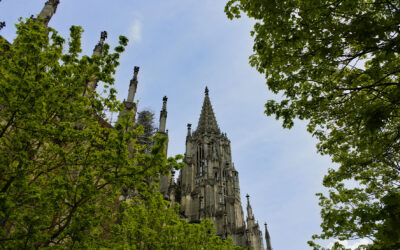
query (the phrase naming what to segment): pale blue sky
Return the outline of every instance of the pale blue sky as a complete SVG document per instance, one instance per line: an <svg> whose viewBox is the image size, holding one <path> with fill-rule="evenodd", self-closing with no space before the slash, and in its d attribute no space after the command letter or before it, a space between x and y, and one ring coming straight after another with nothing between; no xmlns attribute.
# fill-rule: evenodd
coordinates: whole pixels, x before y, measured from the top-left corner
<svg viewBox="0 0 400 250"><path fill-rule="evenodd" d="M252 21L245 19L229 21L223 12L225 1L205 0L167 0L159 1L117 0L113 1L99 0L61 0L56 14L49 24L56 29L66 38L70 25L81 25L85 30L82 41L84 53L91 54L102 30L106 30L108 34L107 42L115 46L119 35L126 35L131 41L121 60L121 64L115 77L120 100L126 98L130 79L135 65L140 66L138 91L135 98L139 101L139 110L150 109L156 113L157 121L164 94L168 96L169 155L183 154L185 149L186 124L191 122L196 129L204 94L206 84L210 90L210 97L220 129L227 134L231 141L233 161L239 173L242 200L245 212L246 201L244 195L249 194L255 216L264 231L264 222L268 223L274 250L309 249L306 243L314 233L318 233L320 221L318 201L314 194L323 191L322 178L327 169L332 165L329 158L318 155L315 147L316 141L306 131L305 122L297 122L292 130L284 130L281 126L281 122L264 114L264 105L268 98L275 98L266 88L264 77L248 65L248 57L252 52L252 39L250 35ZM28 17L39 13L46 0L1 0L0 5L0 21L6 21L7 25L0 34L11 41L15 35L14 25L19 17Z"/></svg>

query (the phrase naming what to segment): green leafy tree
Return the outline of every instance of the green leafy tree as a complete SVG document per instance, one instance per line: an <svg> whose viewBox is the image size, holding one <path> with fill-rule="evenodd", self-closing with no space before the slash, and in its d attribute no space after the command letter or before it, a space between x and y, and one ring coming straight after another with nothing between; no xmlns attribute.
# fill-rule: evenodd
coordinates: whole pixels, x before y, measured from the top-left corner
<svg viewBox="0 0 400 250"><path fill-rule="evenodd" d="M140 112L138 112L137 123L142 126L144 130L142 135L140 136L139 141L141 143L147 145L147 151L149 151L152 145L152 139L156 131L156 129L154 125L154 113L148 110L144 110Z"/></svg>
<svg viewBox="0 0 400 250"><path fill-rule="evenodd" d="M250 56L250 64L266 77L268 87L273 93L282 95L281 99L267 101L265 113L283 120L283 127L292 128L295 119L308 120L308 131L319 139L318 149L321 154L328 154L339 167L330 169L323 182L324 186L329 187L329 195L318 194L320 199L322 222L322 234L313 237L324 239L330 238L347 239L370 238L373 242L369 248L400 248L399 206L400 202L400 108L400 56L400 2L391 0L312 0L308 1L292 0L229 0L225 9L229 18L239 18L242 12L257 21L251 34L254 38L254 54Z"/></svg>
<svg viewBox="0 0 400 250"><path fill-rule="evenodd" d="M118 64L119 57L127 43L126 37L120 37L120 43L112 54L108 45L104 44L102 54L90 57L81 54L81 28L73 25L66 49L64 39L52 28L44 27L41 22L29 19L16 25L18 35L12 44L0 36L0 248L5 249L24 249L41 248L80 249L102 248L115 249L152 249L156 248L185 249L187 245L192 249L227 249L232 247L232 241L223 241L212 232L213 225L206 221L198 225L189 224L179 218L177 208L162 200L157 190L157 178L168 171L167 165L176 169L182 168L182 156L166 158L165 148L167 137L156 135L150 153L143 153L143 149L149 147L138 140L145 129L131 122L133 113L127 113L118 120L114 127L110 126L102 115L107 111L117 111L122 105L116 100L113 75ZM101 81L109 91L107 97L101 97L89 89L87 84L95 79Z"/></svg>
<svg viewBox="0 0 400 250"><path fill-rule="evenodd" d="M223 240L218 236L214 234L215 226L207 220L205 220L198 224L190 224L178 216L179 206L168 206L168 202L164 200L161 194L148 193L146 199L140 198L129 201L125 203L125 209L123 215L124 219L122 223L114 225L112 229L112 236L106 247L113 248L150 249L242 249L237 247L235 248L231 239Z"/></svg>
<svg viewBox="0 0 400 250"><path fill-rule="evenodd" d="M101 98L93 93L89 95L82 94L87 90L87 83L95 77L106 85L113 85L112 74L118 64L118 58L127 42L126 38L122 37L115 53L109 53L109 46L105 45L101 56L80 56L81 48L80 40L82 31L80 27L72 26L67 53L63 53L65 40L53 29L43 27L42 23L30 19L17 25L17 37L12 45L1 38L0 47L2 58L0 62L0 120L0 245L4 248L22 249L27 248L38 248L56 245L73 246L77 242L81 242L98 237L95 230L106 218L113 207L122 184L134 188L134 183L128 177L134 174L134 163L127 156L127 142L134 131L127 133L122 125L114 129L103 126L99 121L102 110L106 107L115 111L119 105L115 98L115 90L111 89L107 98Z"/></svg>

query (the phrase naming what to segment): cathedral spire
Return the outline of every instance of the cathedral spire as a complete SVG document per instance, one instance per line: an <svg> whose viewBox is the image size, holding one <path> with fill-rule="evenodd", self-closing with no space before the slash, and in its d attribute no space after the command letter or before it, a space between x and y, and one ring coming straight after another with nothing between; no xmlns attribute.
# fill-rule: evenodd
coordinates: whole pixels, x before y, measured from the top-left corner
<svg viewBox="0 0 400 250"><path fill-rule="evenodd" d="M266 250L272 250L271 242L269 233L267 227L267 223L264 223L265 227L265 232L266 246Z"/></svg>
<svg viewBox="0 0 400 250"><path fill-rule="evenodd" d="M205 89L205 95L203 103L202 109L197 128L196 132L204 133L207 132L219 134L220 132L213 110L209 96L209 91L207 87Z"/></svg>
<svg viewBox="0 0 400 250"><path fill-rule="evenodd" d="M48 0L40 13L39 16L40 19L43 20L44 24L47 26L50 20L55 13L58 5L60 1L58 0Z"/></svg>
<svg viewBox="0 0 400 250"><path fill-rule="evenodd" d="M167 110L166 106L168 98L166 97L168 96L164 96L163 99L163 104L162 109L160 113L159 133L160 132L165 133L166 124L167 114Z"/></svg>

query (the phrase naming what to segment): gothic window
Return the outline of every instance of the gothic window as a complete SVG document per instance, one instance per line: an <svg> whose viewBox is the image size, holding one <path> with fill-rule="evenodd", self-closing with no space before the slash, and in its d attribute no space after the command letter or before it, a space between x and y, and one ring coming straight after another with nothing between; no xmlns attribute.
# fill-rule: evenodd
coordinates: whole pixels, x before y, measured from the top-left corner
<svg viewBox="0 0 400 250"><path fill-rule="evenodd" d="M206 167L207 167L205 163L205 160L201 160L200 163L199 169L199 173L197 173L201 176L203 176L206 171Z"/></svg>
<svg viewBox="0 0 400 250"><path fill-rule="evenodd" d="M223 197L221 191L218 196L219 198L219 203L223 203Z"/></svg>

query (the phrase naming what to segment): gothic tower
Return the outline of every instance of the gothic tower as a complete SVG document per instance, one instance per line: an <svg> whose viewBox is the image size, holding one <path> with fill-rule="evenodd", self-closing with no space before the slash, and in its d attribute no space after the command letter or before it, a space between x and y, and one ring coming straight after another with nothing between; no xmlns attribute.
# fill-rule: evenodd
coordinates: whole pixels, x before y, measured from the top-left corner
<svg viewBox="0 0 400 250"><path fill-rule="evenodd" d="M195 131L191 132L191 124L188 124L188 130L186 140L185 167L181 170L177 185L180 187L180 194L181 214L190 222L198 222L208 217L216 226L216 233L223 238L231 237L235 244L246 248L263 249L262 244L253 243L253 241L262 242L262 235L257 233L256 237L249 238L248 230L246 228L241 202L238 173L236 170L232 161L230 142L226 134L221 132L218 126L210 100L207 86L204 100L197 128ZM254 220L252 213L250 217Z"/></svg>

